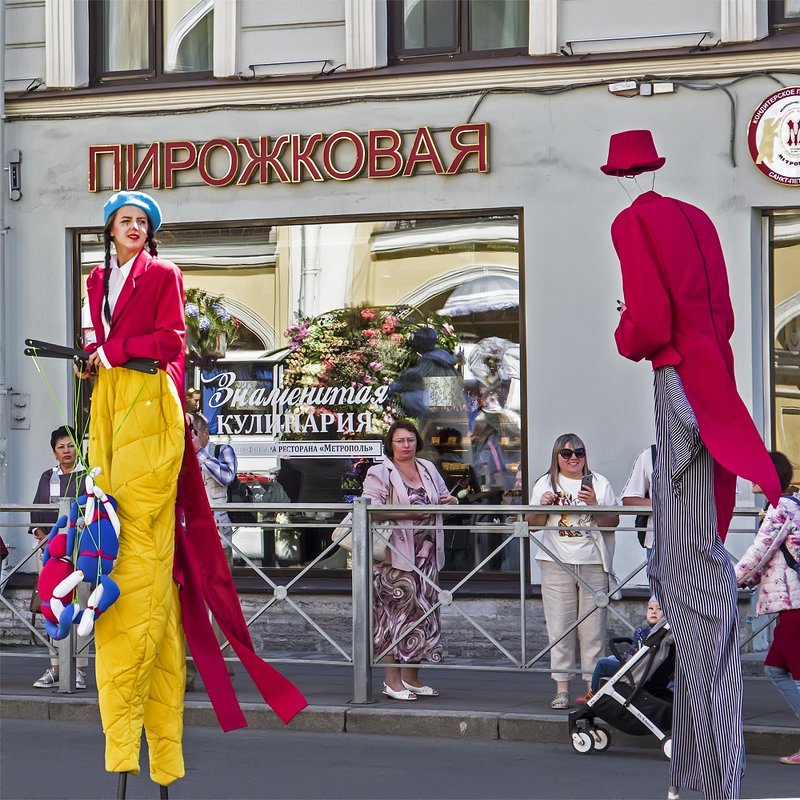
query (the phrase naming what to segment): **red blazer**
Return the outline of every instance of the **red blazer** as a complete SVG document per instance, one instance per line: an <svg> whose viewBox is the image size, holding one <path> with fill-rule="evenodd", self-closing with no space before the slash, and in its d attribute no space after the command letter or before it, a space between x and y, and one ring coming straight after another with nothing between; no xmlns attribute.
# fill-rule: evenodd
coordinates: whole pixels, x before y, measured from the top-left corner
<svg viewBox="0 0 800 800"><path fill-rule="evenodd" d="M87 291L92 322L97 336L97 344L88 346L87 350L94 350L103 344L103 351L112 366L117 366L132 358L150 358L159 360L159 367L167 372L175 384L181 397L184 393L185 318L182 273L174 263L154 257L142 249L137 257L115 307L108 339L106 341L102 319L104 298L103 289L103 264L94 268L87 279Z"/></svg>
<svg viewBox="0 0 800 800"><path fill-rule="evenodd" d="M183 624L190 649L221 726L227 731L247 724L238 703L207 613L209 608L264 699L286 723L308 703L296 687L255 653L225 556L222 549L189 431L186 425L184 454L178 482L173 576L179 585ZM103 265L94 268L86 281L89 305L97 342L85 348L91 351L103 344L103 351L113 368L132 358L155 358L174 382L180 398L184 397L185 320L182 274L174 263L156 258L142 250L136 259L114 309L109 335L106 340L102 322L103 290Z"/></svg>
<svg viewBox="0 0 800 800"><path fill-rule="evenodd" d="M650 359L653 368L674 364L698 423L700 436L714 458L714 483L718 530L724 540L731 519L735 498L735 476L739 475L758 484L773 505L780 498L780 486L776 471L760 436L736 388L730 338L735 327L723 254L715 226L702 210L683 202L648 191L617 216L612 226L612 239L621 263L625 308L614 336L620 353L631 360Z"/></svg>

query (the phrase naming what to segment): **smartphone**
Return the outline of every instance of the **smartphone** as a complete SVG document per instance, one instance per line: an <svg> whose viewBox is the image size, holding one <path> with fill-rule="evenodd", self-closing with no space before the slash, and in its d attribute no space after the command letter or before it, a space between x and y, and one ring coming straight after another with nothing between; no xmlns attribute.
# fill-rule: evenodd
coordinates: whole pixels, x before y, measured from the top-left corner
<svg viewBox="0 0 800 800"><path fill-rule="evenodd" d="M591 488L593 481L593 476L590 472L589 474L583 476L581 480L581 489L587 488Z"/></svg>

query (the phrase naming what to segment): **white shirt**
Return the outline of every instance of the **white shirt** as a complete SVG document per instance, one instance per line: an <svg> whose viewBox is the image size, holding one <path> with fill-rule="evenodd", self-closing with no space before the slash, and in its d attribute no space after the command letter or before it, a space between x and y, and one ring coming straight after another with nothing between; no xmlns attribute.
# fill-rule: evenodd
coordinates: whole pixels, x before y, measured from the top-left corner
<svg viewBox="0 0 800 800"><path fill-rule="evenodd" d="M652 450L649 446L640 452L634 464L630 475L621 493L623 501L626 497L637 498L651 498L651 480L653 471ZM645 548L652 548L654 543L653 520L651 513L648 520L644 543Z"/></svg>
<svg viewBox="0 0 800 800"><path fill-rule="evenodd" d="M603 559L590 530L594 526L593 517L587 506L587 513L578 515L556 513L548 514L547 525L556 529L542 531L542 543L565 563L572 564L602 564ZM576 505L584 505L577 497L581 484L580 479L572 479L562 475L558 479L557 494L559 504ZM594 473L593 485L599 506L616 506L615 495L607 479L598 473ZM531 505L539 505L543 494L551 489L549 473L539 478L533 488L530 501ZM538 549L534 559L541 561L552 561L551 557L541 549Z"/></svg>

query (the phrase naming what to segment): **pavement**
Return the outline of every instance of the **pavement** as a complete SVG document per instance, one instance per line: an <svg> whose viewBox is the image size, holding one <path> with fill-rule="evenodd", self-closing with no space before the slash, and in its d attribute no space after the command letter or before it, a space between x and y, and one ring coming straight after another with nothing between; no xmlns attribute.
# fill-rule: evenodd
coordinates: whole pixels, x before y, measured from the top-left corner
<svg viewBox="0 0 800 800"><path fill-rule="evenodd" d="M302 691L310 705L293 719L288 728L299 731L402 735L470 739L497 739L546 743L568 743L567 711L552 711L549 706L555 686L547 674L539 673L478 669L474 662L463 662L463 669L431 666L422 670L421 677L440 691L440 696L403 703L382 696L382 670L373 670L373 703L353 704L353 675L351 666L309 661L307 653L302 663L281 663L277 658L271 662ZM16 647L0 649L0 719L43 719L99 722L96 687L90 667L86 690L69 693L31 687L48 664L42 649ZM759 675L764 654L744 655L743 713L746 745L748 753L778 756L795 752L800 744L800 722L769 680ZM235 662L234 687L251 729L280 730L284 725L265 704L241 665ZM185 724L191 726L214 726L218 724L199 677L196 691L185 694ZM612 747L660 747L654 736L633 737L612 728ZM573 699L586 691L583 681L572 681Z"/></svg>

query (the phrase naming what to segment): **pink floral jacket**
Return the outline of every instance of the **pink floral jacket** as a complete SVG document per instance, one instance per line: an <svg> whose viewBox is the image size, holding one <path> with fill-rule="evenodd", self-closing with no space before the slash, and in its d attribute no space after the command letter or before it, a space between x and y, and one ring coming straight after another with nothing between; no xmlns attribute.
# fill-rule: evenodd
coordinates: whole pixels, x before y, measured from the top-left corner
<svg viewBox="0 0 800 800"><path fill-rule="evenodd" d="M760 581L760 592L756 613L759 615L800 608L800 577L796 571L788 566L780 546L784 540L790 553L796 560L800 560L800 505L786 497L781 497L777 507L770 506L754 541L736 565L735 570L738 585L754 585ZM788 531L783 525L788 522Z"/></svg>

